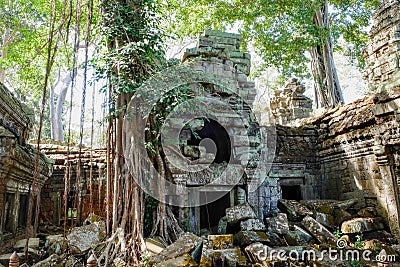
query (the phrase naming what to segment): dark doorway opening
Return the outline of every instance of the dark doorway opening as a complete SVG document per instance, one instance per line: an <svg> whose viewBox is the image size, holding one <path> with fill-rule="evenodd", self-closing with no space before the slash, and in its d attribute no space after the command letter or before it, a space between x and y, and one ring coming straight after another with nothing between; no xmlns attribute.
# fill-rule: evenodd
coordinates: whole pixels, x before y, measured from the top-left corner
<svg viewBox="0 0 400 267"><path fill-rule="evenodd" d="M11 193L5 193L5 200L4 211L5 231L11 233L15 232L14 231L14 226L13 222L14 214L13 214L15 202L15 194Z"/></svg>
<svg viewBox="0 0 400 267"><path fill-rule="evenodd" d="M19 215L18 220L18 226L19 228L23 228L26 227L27 222L28 218L28 216L29 200L28 195L25 195L21 194L20 197Z"/></svg>
<svg viewBox="0 0 400 267"><path fill-rule="evenodd" d="M281 185L282 195L282 199L293 200L298 200L296 201L302 200L301 189L300 185L293 185L289 186Z"/></svg>
<svg viewBox="0 0 400 267"><path fill-rule="evenodd" d="M230 207L230 194L228 191L224 196L211 203L204 205L200 206L200 229L205 229L203 228L209 229L211 233L216 234L217 232L218 224L220 219L225 216L225 210ZM221 195L221 192L200 192L200 201L206 201L209 199L215 199L216 197Z"/></svg>

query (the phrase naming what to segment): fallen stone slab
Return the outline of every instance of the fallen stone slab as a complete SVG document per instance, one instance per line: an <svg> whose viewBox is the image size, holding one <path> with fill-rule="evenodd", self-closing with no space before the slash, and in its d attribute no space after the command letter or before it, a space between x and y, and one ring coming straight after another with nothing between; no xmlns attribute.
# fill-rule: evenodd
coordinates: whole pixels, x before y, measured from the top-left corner
<svg viewBox="0 0 400 267"><path fill-rule="evenodd" d="M236 234L235 233L234 240L235 244L236 244L243 247L246 246L250 245L250 244L259 242L265 244L270 243L270 241L268 237L265 232L247 231L241 231Z"/></svg>
<svg viewBox="0 0 400 267"><path fill-rule="evenodd" d="M204 267L224 266L228 267L232 267L247 266L247 260L245 256L241 252L240 248L234 248L218 250L214 250L208 248L203 250L201 261L199 266Z"/></svg>
<svg viewBox="0 0 400 267"><path fill-rule="evenodd" d="M73 228L71 232L67 237L68 244L74 254L81 254L87 251L98 244L106 235L106 229L105 222L104 221L100 222L97 222L79 227Z"/></svg>
<svg viewBox="0 0 400 267"><path fill-rule="evenodd" d="M353 234L360 233L369 232L379 230L383 230L384 226L381 219L379 218L356 218L351 220L343 222L341 228L341 232L344 233L348 234L355 233Z"/></svg>
<svg viewBox="0 0 400 267"><path fill-rule="evenodd" d="M299 221L307 215L312 216L313 214L314 213L305 206L297 201L293 200L279 199L277 205L279 209L280 210L284 213L286 213L289 220L294 221Z"/></svg>
<svg viewBox="0 0 400 267"><path fill-rule="evenodd" d="M278 234L271 232L267 232L269 231L265 232L265 233L270 241L266 242L267 245L275 247L276 246L282 246L286 245L285 240L281 238Z"/></svg>
<svg viewBox="0 0 400 267"><path fill-rule="evenodd" d="M39 249L40 238L30 238L28 242L28 247L30 248ZM14 246L15 249L18 249L25 248L26 243L27 239L21 239L23 240L18 240Z"/></svg>
<svg viewBox="0 0 400 267"><path fill-rule="evenodd" d="M169 259L165 261L154 265L154 267L191 267L198 266L198 264L193 260L189 254L185 254L176 258L170 259Z"/></svg>
<svg viewBox="0 0 400 267"><path fill-rule="evenodd" d="M268 226L268 231L274 233L280 234L282 235L286 234L289 230L289 224L287 216L287 214L283 213L279 213L274 217L266 218L266 223Z"/></svg>
<svg viewBox="0 0 400 267"><path fill-rule="evenodd" d="M310 216L306 216L302 221L302 225L316 238L319 242L324 243L331 245L336 246L337 242L337 238L326 228L320 223Z"/></svg>
<svg viewBox="0 0 400 267"><path fill-rule="evenodd" d="M176 241L164 249L158 254L152 257L150 261L154 263L160 263L165 261L171 259L177 258L186 254L190 254L202 241L202 238L195 235L191 233L186 233L182 236Z"/></svg>
<svg viewBox="0 0 400 267"><path fill-rule="evenodd" d="M233 267L246 266L247 262L247 260L245 256L242 253L240 249L241 248L234 248L232 249L228 249L220 250L220 252L224 258L227 265L227 267Z"/></svg>
<svg viewBox="0 0 400 267"><path fill-rule="evenodd" d="M306 231L300 227L296 225L294 225L291 230L290 229L286 235L285 234L285 239L289 246L300 246L305 245L310 243L313 239L312 235L311 235Z"/></svg>
<svg viewBox="0 0 400 267"><path fill-rule="evenodd" d="M166 245L158 238L146 238L145 241L146 247L148 252L153 255L160 253L162 250L166 248Z"/></svg>
<svg viewBox="0 0 400 267"><path fill-rule="evenodd" d="M241 230L250 231L266 231L267 229L264 223L258 219L247 219L249 220L241 221L240 224L240 228Z"/></svg>
<svg viewBox="0 0 400 267"><path fill-rule="evenodd" d="M341 209L346 210L356 205L359 201L358 199L352 199L348 200L344 200L340 201L336 200L302 200L301 203L311 210L327 214L333 214L334 210L337 209Z"/></svg>
<svg viewBox="0 0 400 267"><path fill-rule="evenodd" d="M239 205L232 207L226 209L226 216L228 224L229 224L233 225L245 220L249 219L253 219L257 218L257 217L254 211L251 206L247 203L245 204Z"/></svg>

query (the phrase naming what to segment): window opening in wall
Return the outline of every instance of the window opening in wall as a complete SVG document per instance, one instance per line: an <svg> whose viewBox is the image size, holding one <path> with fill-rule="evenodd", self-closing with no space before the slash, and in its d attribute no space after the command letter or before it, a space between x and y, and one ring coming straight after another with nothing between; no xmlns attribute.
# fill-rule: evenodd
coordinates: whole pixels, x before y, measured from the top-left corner
<svg viewBox="0 0 400 267"><path fill-rule="evenodd" d="M213 162L218 164L223 163L229 163L231 155L231 144L230 140L229 135L223 126L216 121L208 118L203 118L204 126L200 129L198 129L191 134L190 140L186 143L191 146L199 146L201 140L208 138L212 140L216 146L216 154L215 158ZM205 151L208 153L211 151Z"/></svg>

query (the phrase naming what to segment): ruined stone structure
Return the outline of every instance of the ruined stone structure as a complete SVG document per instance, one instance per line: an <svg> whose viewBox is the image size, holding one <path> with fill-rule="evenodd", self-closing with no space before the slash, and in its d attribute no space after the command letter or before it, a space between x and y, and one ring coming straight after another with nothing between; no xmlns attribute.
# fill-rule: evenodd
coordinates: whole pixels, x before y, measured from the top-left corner
<svg viewBox="0 0 400 267"><path fill-rule="evenodd" d="M99 216L106 217L105 201L106 197L105 181L106 171L106 149L93 149L93 151L87 148L82 148L80 155L78 147L70 147L68 153L68 147L60 144L53 144L44 142L41 146L41 150L48 157L54 161L54 170L52 176L46 182L41 193L41 212L40 217L41 223L49 223L55 225L62 225L66 216L70 222L73 215L75 222L80 223L87 218L90 213L94 213ZM65 207L64 190L66 185L64 179L68 179L68 185L67 209ZM76 179L79 174L80 182L77 190ZM79 204L75 206L76 200L76 196L79 200ZM66 176L69 171L69 177ZM66 209L67 215L64 213ZM78 167L80 162L80 169Z"/></svg>
<svg viewBox="0 0 400 267"><path fill-rule="evenodd" d="M276 90L272 93L274 94L270 101L270 111L277 124L286 125L298 119L306 118L310 116L312 111L312 100L307 97L303 95L305 91L305 86L300 83L296 78L291 78L285 85L283 90Z"/></svg>
<svg viewBox="0 0 400 267"><path fill-rule="evenodd" d="M34 173L36 152L34 148L27 144L29 133L32 129L32 123L28 116L24 111L22 106L4 85L0 84L0 242L5 246L7 240L11 239L24 232L27 224L28 205L31 192ZM40 153L39 165L39 177L36 189L40 190L45 182L49 177L52 171L52 163ZM34 205L39 205L39 197Z"/></svg>
<svg viewBox="0 0 400 267"><path fill-rule="evenodd" d="M366 67L364 72L364 76L368 81L369 88L373 91L387 91L399 89L400 81L399 49L400 41L400 30L399 26L400 20L400 4L398 0L384 0L380 7L373 16L373 25L370 34L370 41L365 51Z"/></svg>
<svg viewBox="0 0 400 267"><path fill-rule="evenodd" d="M400 103L399 92L386 96L372 96L345 106L333 109L317 117L307 118L311 113L311 100L303 96L304 88L296 79L290 79L282 91L277 91L271 101L271 112L276 121L276 148L275 157L269 172L251 179L265 179L264 183L254 192L250 193L251 178L246 177L232 193L229 201L219 202L215 205L224 206L238 204L240 199L247 201L258 214L258 219L263 219L270 214L278 211L277 204L279 199L309 200L316 199L334 199L339 200L358 199L357 208L368 207L376 208L379 215L385 218L386 225L395 237L400 238L399 165L399 111ZM200 37L198 47L187 52L184 59L191 57L202 64L204 71L224 74L222 70L210 68L211 62L220 61L224 64L230 60L224 53L224 48L229 48L228 43L240 37L225 35L233 40L228 42L213 32L206 32ZM398 6L393 1L382 6L375 17L376 25L372 31L372 36L394 31L390 26L397 27L394 23L381 24L388 12L397 12L395 7L388 10L388 4ZM396 71L386 72L387 78L377 79L376 72L372 71L376 66L369 65L367 72L370 71L369 80L371 84L382 84L394 75ZM198 220L206 210L200 207L191 215L199 224L191 229L195 232L205 226ZM396 42L394 35L389 35L390 39L385 41L391 44ZM194 180L189 174L186 186ZM211 203L207 208L218 210ZM384 56L381 60L391 60L391 57ZM242 188L245 196L239 197ZM299 126L292 126L296 119ZM238 95L242 88L238 87ZM191 136L187 134L189 142ZM216 211L213 215L218 217ZM226 41L222 46L221 41ZM202 184L198 180L196 184Z"/></svg>
<svg viewBox="0 0 400 267"><path fill-rule="evenodd" d="M271 100L271 115L275 118L276 126L275 143L271 139L261 140L262 133L268 132L268 125L260 125L250 109L256 94L254 83L247 80L250 66L249 56L239 51L240 35L210 31L206 31L199 38L198 46L185 52L184 62L189 62L187 66L205 75L211 74L222 80L228 80L230 85L228 89L214 84L206 86L205 90L196 89L198 94L210 100L216 99L225 103L235 111L237 115L229 115L222 109L215 109L212 105L207 106L209 119L197 118L181 129L177 149L169 149L168 145L163 147L166 154L181 154L190 161L205 160L204 165L209 164L207 158L213 158L206 144L202 144L199 140L208 138L214 141L217 153L211 165L203 171L187 172L181 170L170 162L169 167L175 185L181 185L190 188L203 187L186 199L178 189L167 188L166 201L170 203L174 199L190 202L189 208L180 208L179 221L193 232L198 233L204 228L214 232L226 209L237 204L248 203L256 211L258 219L262 221L267 217L277 212L279 199L301 200L330 199L342 200L357 199L357 209L364 207L374 207L385 220L386 226L399 239L399 205L398 171L396 166L398 159L398 98L396 94L386 97L380 96L367 98L342 107L335 108L317 117L307 118L311 113L311 100L304 96L304 87L295 79L289 80L282 91L278 91ZM276 147L273 162L265 172L254 172L259 162L260 151L271 143ZM132 167L141 165L146 152L138 153L133 143L132 148L126 156L132 158L129 163ZM195 205L205 199L213 199L213 194L222 192L226 194L215 201L209 201L207 205ZM221 176L228 161L231 166L239 166ZM240 173L241 160L251 159L244 169L244 173ZM141 179L146 180L148 176L141 172ZM261 186L253 181L263 181ZM140 136L139 131L131 139ZM131 125L139 125L137 121ZM216 176L220 178L214 181Z"/></svg>
<svg viewBox="0 0 400 267"><path fill-rule="evenodd" d="M187 187L204 186L204 189L190 196L195 203L206 202L222 192L226 192L225 196L206 205L192 207L181 216L181 220L187 220L191 231L199 233L202 228L216 229L219 221L225 214L225 209L231 206L244 203L252 200L247 198L246 192L251 181L259 178L254 172L255 165L251 162L257 161L261 141L260 136L261 127L257 122L251 109L256 95L255 83L248 80L247 76L250 72L250 54L241 52L240 49L241 35L208 30L199 37L197 47L187 50L182 61L191 63L190 67L216 77L229 83L229 89L214 84L203 96L223 102L231 111L220 109L215 105L208 106L211 112L205 113L216 120L207 120L201 119L198 132L201 138L210 138L216 143L216 156L212 164L205 171L184 173L172 171L174 177L182 177ZM181 140L185 141L181 148L184 156L193 160L197 156L187 152L200 148L195 136L188 129L181 132ZM246 160L250 160L244 173L242 165ZM231 169L226 171L228 162ZM210 164L205 161L204 166Z"/></svg>

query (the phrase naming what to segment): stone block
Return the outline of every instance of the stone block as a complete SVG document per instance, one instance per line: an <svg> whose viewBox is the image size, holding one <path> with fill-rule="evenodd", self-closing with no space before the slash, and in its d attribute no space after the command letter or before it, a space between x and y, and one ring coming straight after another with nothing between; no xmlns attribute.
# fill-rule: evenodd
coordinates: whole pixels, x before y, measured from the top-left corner
<svg viewBox="0 0 400 267"><path fill-rule="evenodd" d="M302 221L302 225L316 238L319 242L335 246L337 242L337 238L326 228L325 227L310 216L306 216Z"/></svg>
<svg viewBox="0 0 400 267"><path fill-rule="evenodd" d="M254 211L251 206L247 203L245 204L244 204L232 207L226 209L226 215L228 224L229 224L233 225L245 220L249 219L253 219L257 218L257 217Z"/></svg>
<svg viewBox="0 0 400 267"><path fill-rule="evenodd" d="M254 243L246 247L244 251L251 263L261 264L263 263L263 259L262 259L271 248L261 243L257 242L258 243Z"/></svg>
<svg viewBox="0 0 400 267"><path fill-rule="evenodd" d="M67 241L69 245L74 253L79 254L87 251L96 245L105 237L106 233L106 228L104 220L103 222L97 222L87 225L79 227L74 228L71 232L67 237Z"/></svg>
<svg viewBox="0 0 400 267"><path fill-rule="evenodd" d="M154 263L160 263L167 260L177 258L186 254L190 254L202 241L202 238L199 237L191 233L186 233L182 236L176 241L162 250L159 254L152 257L150 261Z"/></svg>
<svg viewBox="0 0 400 267"><path fill-rule="evenodd" d="M306 231L300 227L296 225L294 225L292 229L288 231L289 232L285 235L285 239L288 245L293 246L297 246L306 245L310 243L313 239L313 237Z"/></svg>
<svg viewBox="0 0 400 267"><path fill-rule="evenodd" d="M228 224L226 216L222 217L219 221L218 226L217 232L218 230L218 234L226 234L227 232L227 224Z"/></svg>
<svg viewBox="0 0 400 267"><path fill-rule="evenodd" d="M344 233L351 233L355 234L357 233L361 233L379 230L383 230L384 226L381 219L379 218L356 218L351 220L343 222L341 228L341 232Z"/></svg>
<svg viewBox="0 0 400 267"><path fill-rule="evenodd" d="M209 245L215 250L219 250L223 249L232 248L233 246L234 236L231 234L227 234L229 235L209 235L208 237Z"/></svg>
<svg viewBox="0 0 400 267"><path fill-rule="evenodd" d="M333 216L332 215L318 212L315 212L314 217L316 220L317 221L326 227L333 229L335 225L335 220Z"/></svg>
<svg viewBox="0 0 400 267"><path fill-rule="evenodd" d="M278 202L278 207L282 212L286 213L289 220L294 221L299 221L303 218L308 215L311 216L313 215L312 211L310 210L304 205L295 200L290 200L280 199Z"/></svg>
<svg viewBox="0 0 400 267"><path fill-rule="evenodd" d="M241 230L250 231L263 231L267 230L265 224L261 221L258 219L247 219L249 220L241 221L240 224L240 228Z"/></svg>
<svg viewBox="0 0 400 267"><path fill-rule="evenodd" d="M189 254L185 254L176 258L170 259L169 259L165 261L154 265L154 267L191 267L198 266L198 264L193 260Z"/></svg>
<svg viewBox="0 0 400 267"><path fill-rule="evenodd" d="M268 227L268 231L274 233L280 234L282 235L286 234L289 230L289 225L288 221L287 214L283 213L279 213L274 217L266 218L266 223Z"/></svg>
<svg viewBox="0 0 400 267"><path fill-rule="evenodd" d="M158 238L146 238L145 241L146 247L148 251L152 254L157 254L161 252L162 250L166 248L165 244Z"/></svg>
<svg viewBox="0 0 400 267"><path fill-rule="evenodd" d="M239 245L240 246L247 246L253 243L259 242L262 243L266 244L270 242L269 238L268 237L264 232L248 231L241 231L236 234L235 233L234 240L235 244Z"/></svg>

